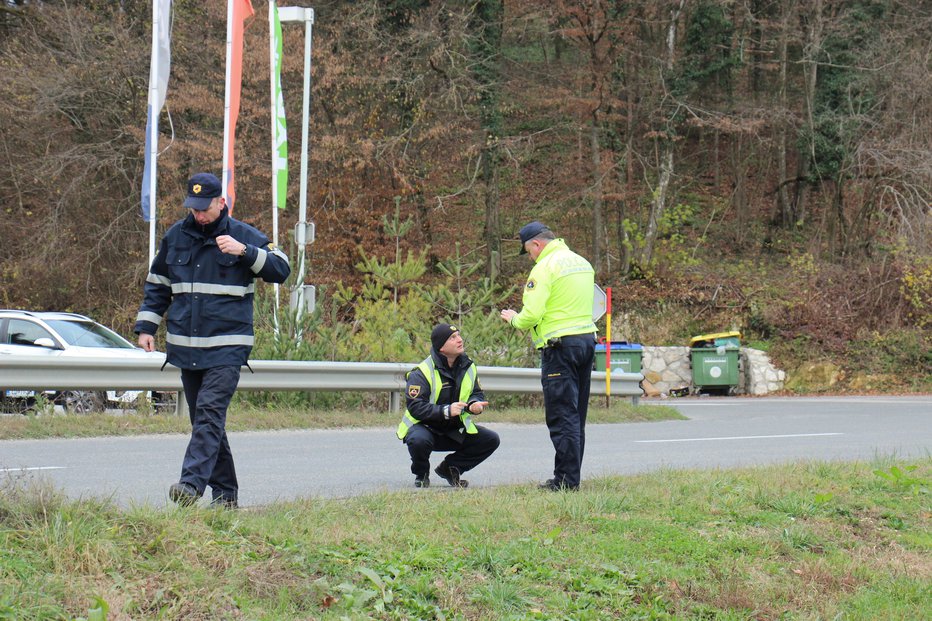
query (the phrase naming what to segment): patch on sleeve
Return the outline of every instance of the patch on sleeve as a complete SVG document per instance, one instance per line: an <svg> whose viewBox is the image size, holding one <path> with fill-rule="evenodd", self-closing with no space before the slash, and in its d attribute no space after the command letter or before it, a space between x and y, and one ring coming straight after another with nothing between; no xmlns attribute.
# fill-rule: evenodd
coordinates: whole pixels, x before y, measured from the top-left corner
<svg viewBox="0 0 932 621"><path fill-rule="evenodd" d="M408 396L413 399L419 396L421 390L421 386L417 385L412 385L408 387Z"/></svg>
<svg viewBox="0 0 932 621"><path fill-rule="evenodd" d="M530 290L534 289L536 286L536 281L533 279L529 279L526 284L526 288Z"/></svg>

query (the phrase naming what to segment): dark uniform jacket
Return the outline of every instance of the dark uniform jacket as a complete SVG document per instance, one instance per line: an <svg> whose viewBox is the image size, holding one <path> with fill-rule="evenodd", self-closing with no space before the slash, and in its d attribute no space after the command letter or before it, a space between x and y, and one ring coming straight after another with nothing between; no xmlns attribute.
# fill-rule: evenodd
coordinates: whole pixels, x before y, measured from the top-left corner
<svg viewBox="0 0 932 621"><path fill-rule="evenodd" d="M253 322L253 302L256 276L271 283L281 283L289 276L290 268L287 256L272 245L267 237L253 227L230 217L225 207L217 220L207 226L201 227L191 214L175 224L165 233L145 283L144 297L134 329L136 333L155 334L167 311L167 362L177 367L195 370L229 365L240 366L246 363L254 343ZM225 234L246 245L245 255L240 257L222 253L216 243L216 237Z"/></svg>
<svg viewBox="0 0 932 621"><path fill-rule="evenodd" d="M445 407L459 400L460 387L464 377L473 361L464 353L457 358L451 370L446 357L431 347L431 355L442 382L437 404L430 403L430 386L420 369L416 367L409 374L406 385L407 409L411 416L436 433L445 435L461 440L464 427L459 416L444 416L450 411ZM473 390L466 403L486 400L477 377Z"/></svg>

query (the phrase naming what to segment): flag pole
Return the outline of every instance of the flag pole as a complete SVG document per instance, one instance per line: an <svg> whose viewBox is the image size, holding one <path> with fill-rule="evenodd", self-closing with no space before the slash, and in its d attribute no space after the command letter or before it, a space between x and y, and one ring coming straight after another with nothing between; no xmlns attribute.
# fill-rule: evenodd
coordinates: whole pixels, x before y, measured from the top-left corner
<svg viewBox="0 0 932 621"><path fill-rule="evenodd" d="M160 20L159 0L153 0L152 47L150 62L149 91L148 111L149 117L147 142L149 147L148 153L150 165L148 184L149 198L148 229L149 239L147 268L151 267L155 256L155 246L157 203L156 189L157 185L157 160L158 120L159 112L155 111L158 94L158 84L159 52L158 48Z"/></svg>
<svg viewBox="0 0 932 621"><path fill-rule="evenodd" d="M297 235L299 271L296 283L300 290L298 311L299 320L305 306L304 295L304 283L306 268L306 249L307 209L309 129L309 120L311 76L312 29L314 21L314 9L305 9L305 37L304 88L302 108L302 147L300 165L299 225Z"/></svg>
<svg viewBox="0 0 932 621"><path fill-rule="evenodd" d="M304 284L306 272L306 245L313 240L313 226L307 222L307 208L309 129L311 75L312 28L314 21L314 8L282 7L278 10L280 22L305 22L304 85L302 111L302 146L300 162L300 180L299 215L295 230L295 239L297 250L297 262L298 266L291 298L291 305L295 310L295 338L299 341L302 337L301 317L308 306L313 304L314 286Z"/></svg>
<svg viewBox="0 0 932 621"><path fill-rule="evenodd" d="M229 193L232 174L230 168L232 164L229 160L229 149L232 129L230 125L231 99L233 28L233 3L238 0L228 0L226 47L225 80L224 120L222 175L223 195L232 215L232 205Z"/></svg>
<svg viewBox="0 0 932 621"><path fill-rule="evenodd" d="M276 90L277 81L275 74L277 64L276 60L277 52L276 28L275 24L276 0L270 0L269 5L270 81L271 142L272 168L271 180L272 184L272 219L273 243L277 246L279 245L278 188L275 160L277 156L277 126L278 102ZM279 334L278 311L280 300L280 286L276 282L273 287L274 293L273 321L275 335Z"/></svg>

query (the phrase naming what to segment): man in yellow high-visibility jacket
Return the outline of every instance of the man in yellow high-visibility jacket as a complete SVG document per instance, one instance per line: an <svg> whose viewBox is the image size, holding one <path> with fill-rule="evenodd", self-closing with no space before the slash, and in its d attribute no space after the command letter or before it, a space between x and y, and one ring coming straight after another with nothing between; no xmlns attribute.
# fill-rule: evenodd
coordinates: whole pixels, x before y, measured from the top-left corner
<svg viewBox="0 0 932 621"><path fill-rule="evenodd" d="M471 417L481 414L488 403L479 384L476 366L465 353L464 341L457 326L440 322L431 331L431 354L408 374L406 388L407 406L397 430L397 435L407 446L412 462L411 471L415 476L415 487L424 488L429 487L430 456L433 451L452 451L433 471L451 486L466 488L469 482L459 476L484 461L499 447L500 439L496 432L474 424Z"/></svg>
<svg viewBox="0 0 932 621"><path fill-rule="evenodd" d="M585 427L593 362L596 327L592 319L594 296L594 270L587 260L570 250L562 239L557 239L551 230L536 220L523 227L519 234L523 247L520 254L528 253L535 262L524 288L521 312L508 308L501 311L501 318L516 328L529 331L536 348L541 351L541 374L545 408L545 417L555 451L554 477L541 484L541 488L552 490L579 489L585 442Z"/></svg>

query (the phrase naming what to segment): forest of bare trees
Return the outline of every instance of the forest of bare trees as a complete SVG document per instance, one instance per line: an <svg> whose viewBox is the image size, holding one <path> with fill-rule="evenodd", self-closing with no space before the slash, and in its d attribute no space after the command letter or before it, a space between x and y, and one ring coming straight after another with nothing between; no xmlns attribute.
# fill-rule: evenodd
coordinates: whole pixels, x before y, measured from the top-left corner
<svg viewBox="0 0 932 621"><path fill-rule="evenodd" d="M896 330L917 330L926 345L932 321L932 79L932 3L925 0L480 0L433 2L426 0L290 1L315 8L309 211L318 228L307 282L359 286L359 255L394 256L396 246L426 253L429 267L453 255L456 241L490 278L519 283L527 267L512 239L526 220L543 219L590 259L629 315L618 328L634 337L676 340L684 331L733 326L761 339L800 340L841 353L847 341ZM151 32L151 4L126 0L3 0L0 11L0 306L87 312L124 329L132 323L146 269L147 229L139 214ZM225 2L174 1L171 79L161 121L158 198L160 231L180 216L184 179L197 170L220 171L223 131ZM267 3L253 0L256 15L247 23L242 107L236 142L238 217L270 231L271 179ZM296 220L303 30L286 28L284 80L293 173L282 231ZM415 225L399 240L386 234L381 221L396 208ZM652 326L675 316L679 325L668 334Z"/></svg>

